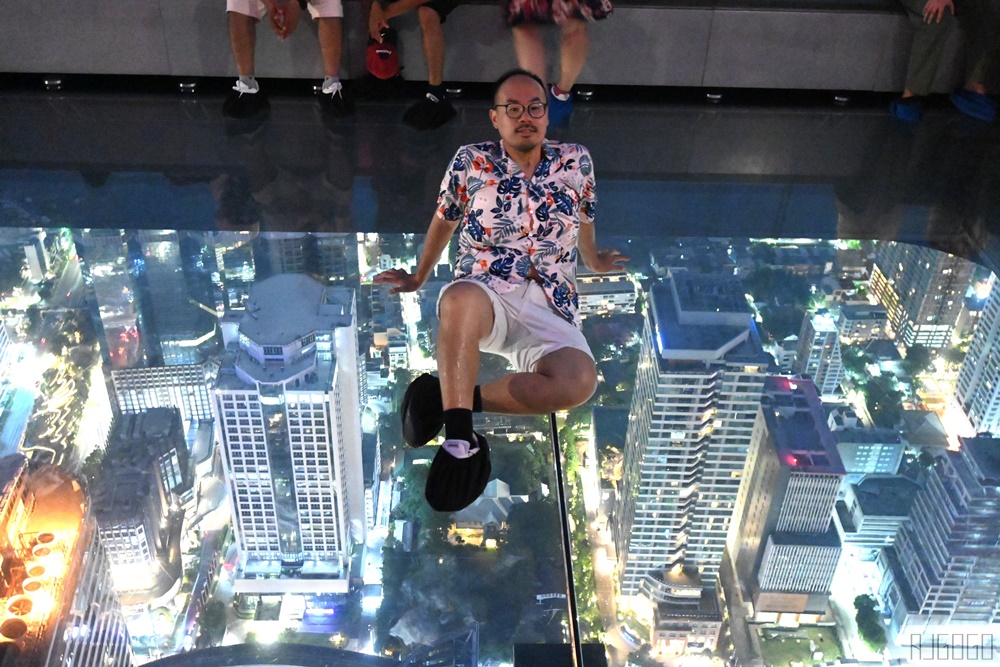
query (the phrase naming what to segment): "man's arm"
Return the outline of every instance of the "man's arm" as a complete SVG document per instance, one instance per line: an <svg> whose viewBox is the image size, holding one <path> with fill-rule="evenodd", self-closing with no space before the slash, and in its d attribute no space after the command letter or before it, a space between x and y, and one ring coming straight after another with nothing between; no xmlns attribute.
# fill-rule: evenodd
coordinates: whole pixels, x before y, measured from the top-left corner
<svg viewBox="0 0 1000 667"><path fill-rule="evenodd" d="M386 284L395 286L389 294L416 291L427 281L459 223L449 222L436 213L432 220L425 239L423 251L414 274L401 269L396 269L383 272L375 276L373 280L374 284Z"/></svg>
<svg viewBox="0 0 1000 667"><path fill-rule="evenodd" d="M597 249L594 224L589 222L581 222L578 238L578 253L585 266L592 271L599 273L605 273L624 269L623 264L630 259L614 249Z"/></svg>

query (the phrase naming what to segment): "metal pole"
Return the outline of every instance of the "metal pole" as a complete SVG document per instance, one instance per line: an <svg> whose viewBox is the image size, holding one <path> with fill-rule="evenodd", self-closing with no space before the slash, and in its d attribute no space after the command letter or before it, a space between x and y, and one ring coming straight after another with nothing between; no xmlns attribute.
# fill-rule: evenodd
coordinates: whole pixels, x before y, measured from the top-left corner
<svg viewBox="0 0 1000 667"><path fill-rule="evenodd" d="M561 528L563 549L566 566L566 582L569 617L568 626L572 648L573 663L575 667L584 667L577 603L572 566L572 546L568 515L568 508L564 486L564 476L555 413L549 413L549 419L556 478L555 483Z"/></svg>

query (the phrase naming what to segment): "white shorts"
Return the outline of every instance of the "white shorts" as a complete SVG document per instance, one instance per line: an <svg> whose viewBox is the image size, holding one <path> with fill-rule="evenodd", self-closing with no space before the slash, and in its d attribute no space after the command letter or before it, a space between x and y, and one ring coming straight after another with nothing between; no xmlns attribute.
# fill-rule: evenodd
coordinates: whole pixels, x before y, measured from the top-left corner
<svg viewBox="0 0 1000 667"><path fill-rule="evenodd" d="M312 19L323 18L336 18L343 17L343 9L342 0L309 0L308 9ZM267 14L267 8L262 0L227 0L227 12L233 12L253 17L259 20L264 18ZM294 3L298 0L290 0Z"/></svg>
<svg viewBox="0 0 1000 667"><path fill-rule="evenodd" d="M448 288L459 282L467 282L477 285L487 293L493 305L494 323L490 334L479 343L480 350L506 357L518 372L533 372L538 362L547 355L560 349L569 348L580 350L593 359L593 355L587 342L580 329L560 316L550 305L543 289L534 280L529 280L507 294L498 294L481 282L468 279L459 279L448 284L441 290L438 300L438 313L440 309L440 299Z"/></svg>

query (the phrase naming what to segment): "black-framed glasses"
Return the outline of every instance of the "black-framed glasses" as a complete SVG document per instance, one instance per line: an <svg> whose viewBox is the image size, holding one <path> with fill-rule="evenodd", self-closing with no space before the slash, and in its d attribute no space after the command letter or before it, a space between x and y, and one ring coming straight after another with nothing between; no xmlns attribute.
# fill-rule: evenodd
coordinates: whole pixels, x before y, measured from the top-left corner
<svg viewBox="0 0 1000 667"><path fill-rule="evenodd" d="M526 110L531 118L541 118L545 115L547 104L540 102L533 102L526 106L520 103L500 104L494 105L493 109L504 107L507 116L512 119L520 119Z"/></svg>

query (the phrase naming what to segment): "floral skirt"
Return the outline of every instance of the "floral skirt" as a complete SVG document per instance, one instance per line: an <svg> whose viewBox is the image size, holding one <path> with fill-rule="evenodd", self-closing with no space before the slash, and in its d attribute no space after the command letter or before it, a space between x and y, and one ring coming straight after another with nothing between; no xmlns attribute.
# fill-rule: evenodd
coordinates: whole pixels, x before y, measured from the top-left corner
<svg viewBox="0 0 1000 667"><path fill-rule="evenodd" d="M590 22L603 19L612 13L613 8L611 0L503 0L506 16L506 21L509 26L516 26L520 24L561 24L570 19L575 18Z"/></svg>

